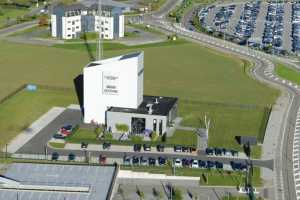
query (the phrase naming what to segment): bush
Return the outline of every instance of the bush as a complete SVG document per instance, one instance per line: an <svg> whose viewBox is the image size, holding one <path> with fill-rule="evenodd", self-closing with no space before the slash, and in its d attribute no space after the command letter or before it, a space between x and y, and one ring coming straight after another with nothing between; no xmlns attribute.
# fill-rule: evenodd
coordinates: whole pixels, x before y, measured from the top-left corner
<svg viewBox="0 0 300 200"><path fill-rule="evenodd" d="M110 133L105 133L104 136L104 140L112 140L113 139L113 135Z"/></svg>
<svg viewBox="0 0 300 200"><path fill-rule="evenodd" d="M151 137L151 141L156 141L158 139L159 135L157 133L153 132L152 131Z"/></svg>
<svg viewBox="0 0 300 200"><path fill-rule="evenodd" d="M177 188L176 187L173 191L174 198L172 199L177 200L182 200L183 199L181 190Z"/></svg>
<svg viewBox="0 0 300 200"><path fill-rule="evenodd" d="M143 140L143 138L139 136L131 136L130 138L133 143L141 143Z"/></svg>

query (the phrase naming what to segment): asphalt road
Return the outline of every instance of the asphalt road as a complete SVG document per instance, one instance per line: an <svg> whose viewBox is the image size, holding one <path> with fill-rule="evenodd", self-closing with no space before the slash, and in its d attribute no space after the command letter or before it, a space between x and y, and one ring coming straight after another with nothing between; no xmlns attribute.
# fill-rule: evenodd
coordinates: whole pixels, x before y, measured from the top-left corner
<svg viewBox="0 0 300 200"><path fill-rule="evenodd" d="M37 21L29 21L31 22L27 22L11 26L7 28L1 29L0 30L0 38L3 37L7 36L13 33L26 29L34 26L37 25Z"/></svg>

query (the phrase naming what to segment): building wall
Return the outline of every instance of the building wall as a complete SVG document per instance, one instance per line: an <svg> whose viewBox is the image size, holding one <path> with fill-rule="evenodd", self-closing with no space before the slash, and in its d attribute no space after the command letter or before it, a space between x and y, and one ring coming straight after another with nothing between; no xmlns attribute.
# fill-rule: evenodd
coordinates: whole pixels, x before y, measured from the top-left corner
<svg viewBox="0 0 300 200"><path fill-rule="evenodd" d="M52 37L57 37L57 20L56 15L51 15L51 33Z"/></svg>
<svg viewBox="0 0 300 200"><path fill-rule="evenodd" d="M113 132L117 132L116 128L116 124L127 124L131 133L132 129L131 124L131 120L133 117L140 118L145 118L146 120L146 126L145 128L153 131L153 121L156 120L157 122L157 128L156 133L159 134L159 122L161 119L162 123L162 133L165 133L167 130L167 117L165 116L153 115L149 115L133 113L113 112L107 111L107 128L111 130Z"/></svg>
<svg viewBox="0 0 300 200"><path fill-rule="evenodd" d="M77 37L81 32L81 15L77 15L79 16L66 17L62 17L63 31L62 38L65 39L73 39Z"/></svg>
<svg viewBox="0 0 300 200"><path fill-rule="evenodd" d="M80 15L74 16L70 16L68 17L64 15L64 10L60 7L56 7L53 12L51 16L51 25L52 29L51 31L52 37L58 37L64 39L71 39L75 38L79 36L81 32L85 31L86 32L99 32L99 23L98 16L95 11L92 15L88 15L87 11L82 11ZM106 13L106 15L101 17L103 31L102 32L103 39L112 39L122 37L124 37L124 17L121 12L121 10L116 8L112 12L115 14L111 15Z"/></svg>
<svg viewBox="0 0 300 200"><path fill-rule="evenodd" d="M101 66L98 62L92 63L96 66L90 67L84 67L84 122L87 123L95 122L105 124L105 112L110 107L120 107L137 109L136 108L140 105L142 101L139 97L144 94L139 94L140 90L138 84L138 70L144 67L139 65L142 63L138 61L143 58L143 52L142 52L132 57L117 57L101 61Z"/></svg>

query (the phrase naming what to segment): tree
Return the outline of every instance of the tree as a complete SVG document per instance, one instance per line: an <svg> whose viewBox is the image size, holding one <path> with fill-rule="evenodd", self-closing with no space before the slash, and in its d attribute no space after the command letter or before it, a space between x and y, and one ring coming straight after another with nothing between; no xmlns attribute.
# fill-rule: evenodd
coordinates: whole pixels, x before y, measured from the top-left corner
<svg viewBox="0 0 300 200"><path fill-rule="evenodd" d="M48 26L49 22L48 24L48 19L46 15L43 15L39 17L39 24L38 22L39 26Z"/></svg>
<svg viewBox="0 0 300 200"><path fill-rule="evenodd" d="M129 131L129 128L127 124L116 124L115 126L118 132L120 132L124 133Z"/></svg>

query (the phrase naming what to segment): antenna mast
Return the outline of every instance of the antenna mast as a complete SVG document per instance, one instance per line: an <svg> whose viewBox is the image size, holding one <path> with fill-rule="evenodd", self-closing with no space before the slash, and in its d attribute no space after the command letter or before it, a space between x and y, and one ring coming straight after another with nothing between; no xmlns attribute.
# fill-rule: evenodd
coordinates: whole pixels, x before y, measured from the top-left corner
<svg viewBox="0 0 300 200"><path fill-rule="evenodd" d="M98 0L98 24L99 22L98 27L99 27L98 32L99 39L98 40L97 56L97 61L100 61L102 58L102 43L101 41L102 37L101 39L102 24L101 25L102 21L101 23L102 9L102 0Z"/></svg>

